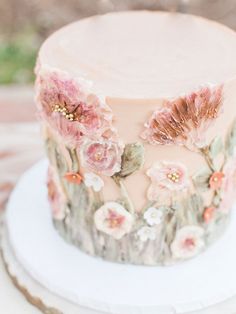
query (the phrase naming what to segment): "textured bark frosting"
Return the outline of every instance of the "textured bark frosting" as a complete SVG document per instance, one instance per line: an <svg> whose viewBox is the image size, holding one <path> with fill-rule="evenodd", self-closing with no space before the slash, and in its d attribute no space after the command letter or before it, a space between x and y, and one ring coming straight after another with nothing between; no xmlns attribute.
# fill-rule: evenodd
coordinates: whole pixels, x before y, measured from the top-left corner
<svg viewBox="0 0 236 314"><path fill-rule="evenodd" d="M222 31L230 42L228 48L226 39L224 51L236 44L236 36L230 30L195 17L147 12L135 13L131 12L92 18L68 27L52 36L41 49L37 68L36 101L43 126L47 152L50 163L48 179L49 200L51 204L55 226L63 237L91 255L96 255L112 261L149 265L170 264L193 257L205 249L224 229L229 217L234 198L234 190L236 183L236 160L234 152L236 141L236 126L234 122L234 113L231 109L236 95L234 79L230 80L236 62L232 59L232 66L230 71L227 62L222 73L222 81L219 81L219 74L217 69L212 72L211 85L206 79L195 65L192 69L193 82L189 85L182 81L182 94L176 95L177 88L173 88L176 74L174 68L160 74L164 82L170 73L169 96L164 98L156 92L156 98L152 100L155 90L147 96L149 89L144 87L143 93L148 99L140 98L140 90L127 100L127 89L119 86L113 90L107 82L107 77L112 77L112 64L117 75L117 60L114 56L114 65L110 59L104 68L111 67L109 75L97 77L91 69L98 67L92 52L89 53L91 65L85 57L87 73L82 65L83 51L78 55L79 61L74 57L74 70L68 71L68 61L58 43L65 41L65 34L71 31L73 39L76 32L83 35L84 49L93 49L90 38L87 42L84 38L86 34L84 27L88 28L88 36L92 34L95 38L101 31L93 26L97 24L104 32L103 40L109 48L117 38L134 38L134 45L128 45L128 56L137 45L136 33L119 34L116 27L128 17L136 23L144 24L150 14L151 22L145 28L161 25L170 36L169 41L174 34L183 35L183 25L193 27L195 38L186 35L185 46L180 45L180 50L186 46L189 54L189 44L195 47L197 39L204 37L204 30L222 36ZM164 63L176 56L162 37L147 41L152 53L157 51L156 46L166 44L166 55L157 55ZM133 86L133 61L136 65L139 78L144 67L133 57L124 72L131 74L123 79ZM46 57L49 48L57 49L61 59L57 55L54 62ZM104 31L104 26L114 24L114 38L110 31ZM204 72L212 67L208 60L203 60ZM186 54L181 62L186 66L192 59ZM215 42L211 39L207 49L213 52L215 48ZM71 56L75 54L80 45L75 43ZM156 75L145 78L151 85ZM145 51L144 61L149 57ZM142 31L139 45L142 45ZM161 35L153 30L153 35ZM195 87L189 90L191 84ZM197 81L201 80L201 87ZM102 53L99 47L98 54Z"/></svg>

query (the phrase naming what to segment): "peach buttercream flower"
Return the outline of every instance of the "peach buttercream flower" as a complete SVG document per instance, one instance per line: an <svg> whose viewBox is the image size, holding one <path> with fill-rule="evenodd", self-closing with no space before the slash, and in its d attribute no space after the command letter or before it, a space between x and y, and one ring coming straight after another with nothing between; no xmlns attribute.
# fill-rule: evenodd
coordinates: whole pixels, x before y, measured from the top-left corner
<svg viewBox="0 0 236 314"><path fill-rule="evenodd" d="M160 162L162 163L157 163L153 165L149 170L148 168L147 174L151 180L151 184L148 190L148 197L150 200L154 200L158 197L158 193L162 190L179 191L184 190L189 186L189 181L186 168L183 164L171 162Z"/></svg>
<svg viewBox="0 0 236 314"><path fill-rule="evenodd" d="M169 101L165 101L162 108L155 111L149 120L145 125L145 130L140 136L151 144L156 145L160 144L163 145L171 144L184 145L190 148L195 147L193 146L201 147L205 145L205 134L207 130L212 124L215 119L219 116L222 105L222 86L212 88L206 87L201 89L191 94Z"/></svg>
<svg viewBox="0 0 236 314"><path fill-rule="evenodd" d="M94 172L108 176L111 176L120 170L121 166L121 158L123 151L123 147L117 142L102 140L104 141L87 141L83 146L81 150L81 154L82 162L84 167L89 169Z"/></svg>
<svg viewBox="0 0 236 314"><path fill-rule="evenodd" d="M203 218L204 222L209 223L212 219L216 210L216 208L214 207L207 207L206 209L205 207L203 214Z"/></svg>
<svg viewBox="0 0 236 314"><path fill-rule="evenodd" d="M82 182L82 178L81 174L80 174L76 172L69 172L65 174L64 177L69 183L78 184L78 185Z"/></svg>
<svg viewBox="0 0 236 314"><path fill-rule="evenodd" d="M175 238L171 245L171 251L174 258L179 259L187 259L193 257L202 251L205 245L204 238L204 229L198 226L193 225L189 225L183 227L177 231Z"/></svg>
<svg viewBox="0 0 236 314"><path fill-rule="evenodd" d="M125 234L128 234L131 230L133 225L134 219L132 215L120 204L115 202L107 202L96 211L94 215L94 219L95 225L98 230L103 232L109 235L118 240L122 238Z"/></svg>
<svg viewBox="0 0 236 314"><path fill-rule="evenodd" d="M214 172L211 176L209 180L209 185L211 189L216 190L220 188L221 188L223 182L224 174L223 172Z"/></svg>

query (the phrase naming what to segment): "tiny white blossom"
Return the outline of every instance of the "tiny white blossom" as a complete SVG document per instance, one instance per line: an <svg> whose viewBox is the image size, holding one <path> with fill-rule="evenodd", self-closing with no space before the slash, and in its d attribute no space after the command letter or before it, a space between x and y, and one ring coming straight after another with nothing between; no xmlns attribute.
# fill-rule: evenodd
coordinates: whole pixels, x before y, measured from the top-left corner
<svg viewBox="0 0 236 314"><path fill-rule="evenodd" d="M156 238L156 230L154 228L146 226L142 227L142 228L138 230L137 234L140 239L142 242L146 242L148 240L155 240Z"/></svg>
<svg viewBox="0 0 236 314"><path fill-rule="evenodd" d="M84 176L84 182L87 187L92 187L95 192L96 192L100 191L103 187L104 186L104 182L101 177L91 172L92 173L85 173Z"/></svg>
<svg viewBox="0 0 236 314"><path fill-rule="evenodd" d="M151 226L155 225L159 225L162 222L163 218L163 212L161 210L154 207L151 207L147 209L144 214L144 218L149 225Z"/></svg>

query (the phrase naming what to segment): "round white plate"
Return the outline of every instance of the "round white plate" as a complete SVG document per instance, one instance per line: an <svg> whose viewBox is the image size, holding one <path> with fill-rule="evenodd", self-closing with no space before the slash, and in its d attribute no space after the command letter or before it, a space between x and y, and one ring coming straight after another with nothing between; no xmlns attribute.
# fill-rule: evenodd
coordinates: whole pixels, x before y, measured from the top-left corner
<svg viewBox="0 0 236 314"><path fill-rule="evenodd" d="M65 242L58 234L54 228L52 223L49 205L47 200L46 179L47 162L43 161L37 164L24 174L12 194L7 208L6 223L10 242L17 259L27 272L36 280L52 292L79 305L110 313L123 314L158 314L187 313L194 310L202 309L227 299L236 294L236 252L235 248L236 238L236 215L234 215L230 225L223 237L205 252L194 259L172 267L152 267L125 265L112 263L86 255L73 246Z"/></svg>

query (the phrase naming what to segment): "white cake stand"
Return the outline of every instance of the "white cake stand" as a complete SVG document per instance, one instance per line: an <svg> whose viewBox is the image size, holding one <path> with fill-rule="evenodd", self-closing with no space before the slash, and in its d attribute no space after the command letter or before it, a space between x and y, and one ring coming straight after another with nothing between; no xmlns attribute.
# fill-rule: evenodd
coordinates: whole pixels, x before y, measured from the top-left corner
<svg viewBox="0 0 236 314"><path fill-rule="evenodd" d="M61 307L70 304L71 310L60 312L52 308L52 312L46 313L59 313L68 314L75 313L76 305L107 313L126 314L163 314L186 313L202 309L216 304L236 295L236 252L235 248L236 238L236 216L234 215L231 223L224 236L204 253L194 259L172 267L151 267L124 265L107 262L97 258L91 257L81 252L76 248L66 243L57 233L52 224L49 205L47 201L46 180L47 161L43 161L37 164L23 175L10 198L5 219L5 230L2 243L4 256L8 266L9 273L13 276L16 271L20 277L28 275L26 284L33 286L31 282L47 288L43 294L45 298L49 292Z"/></svg>

